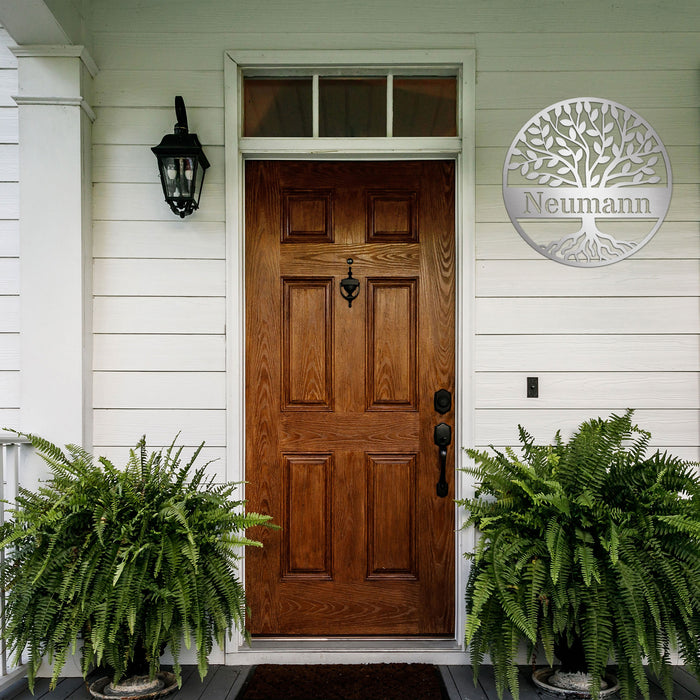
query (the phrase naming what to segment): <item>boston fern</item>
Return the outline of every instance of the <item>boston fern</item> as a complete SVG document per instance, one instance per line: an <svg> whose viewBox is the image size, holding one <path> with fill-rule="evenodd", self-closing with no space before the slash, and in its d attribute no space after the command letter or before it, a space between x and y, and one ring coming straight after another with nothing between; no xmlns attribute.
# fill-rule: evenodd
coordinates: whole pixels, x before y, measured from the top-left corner
<svg viewBox="0 0 700 700"><path fill-rule="evenodd" d="M69 653L75 653L77 640L82 638L82 672L85 677L93 664L109 666L114 682L134 673L148 673L152 679L159 670L159 658L167 644L173 656L176 679L181 682L178 658L183 640L186 648L195 643L200 674L203 678L214 639L221 645L230 627L244 628L245 594L237 576L237 562L242 546L261 544L244 537L246 528L268 524L269 516L243 512L244 502L234 499L235 484L216 484L205 476L206 465L195 469L193 465L203 446L182 466L181 447L147 453L145 436L131 452L125 468L120 470L104 457L97 461L82 448L68 445L65 452L37 436L25 435L52 469L52 477L34 492L20 488L10 522L3 524L1 546L8 549L0 570L7 596L4 640L17 653L28 653L28 677L31 688L44 655L53 665L52 687L56 681Z"/></svg>
<svg viewBox="0 0 700 700"><path fill-rule="evenodd" d="M622 699L632 700L639 690L646 699L650 697L643 661L662 682L667 696L671 698L670 653L675 648L688 668L700 677L700 479L694 465L663 453L646 456L650 435L632 424L632 410L623 415L584 422L567 443L557 434L553 445L541 446L520 426L521 456L511 449L486 451L466 450L476 465L465 470L479 481L474 498L459 502L468 512L467 525L475 525L481 534L472 562L466 593L467 609L466 635L476 676L486 653L492 658L500 698L506 687L518 698L516 657L521 641L527 642L528 654L541 647L551 666L556 643L582 642L594 698L600 693L600 680L609 661L617 664Z"/></svg>

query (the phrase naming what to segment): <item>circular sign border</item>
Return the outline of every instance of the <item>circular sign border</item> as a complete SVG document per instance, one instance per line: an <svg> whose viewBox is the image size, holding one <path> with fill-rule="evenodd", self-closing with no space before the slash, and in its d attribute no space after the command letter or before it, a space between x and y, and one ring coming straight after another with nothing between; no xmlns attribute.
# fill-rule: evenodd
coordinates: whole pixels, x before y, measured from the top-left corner
<svg viewBox="0 0 700 700"><path fill-rule="evenodd" d="M504 162L502 180L502 195L505 209L512 224L522 239L542 256L566 266L588 268L606 266L617 263L634 255L652 239L664 221L669 209L673 193L673 180L671 164L666 147L655 129L645 118L630 108L620 103L606 98L594 97L574 97L556 102L532 115L518 132L508 148ZM513 218L503 195L505 190L509 187L508 182L509 164L518 143L522 140L527 129L546 114L566 105L572 106L578 102L586 102L606 104L629 113L641 121L657 141L666 166L667 176L667 183L664 189L668 190L668 198L662 213L650 231L643 240L628 252L611 259L594 261L595 262L569 261L547 252L524 231L517 218ZM574 190L578 188L560 188Z"/></svg>

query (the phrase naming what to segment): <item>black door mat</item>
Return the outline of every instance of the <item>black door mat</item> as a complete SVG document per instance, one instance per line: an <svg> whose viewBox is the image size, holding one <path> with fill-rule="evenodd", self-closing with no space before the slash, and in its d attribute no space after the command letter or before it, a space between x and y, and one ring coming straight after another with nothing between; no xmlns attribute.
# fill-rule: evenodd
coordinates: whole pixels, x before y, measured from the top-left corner
<svg viewBox="0 0 700 700"><path fill-rule="evenodd" d="M238 700L418 700L446 700L447 696L437 667L427 664L407 664L391 663L387 664L346 665L281 665L265 664L254 667Z"/></svg>

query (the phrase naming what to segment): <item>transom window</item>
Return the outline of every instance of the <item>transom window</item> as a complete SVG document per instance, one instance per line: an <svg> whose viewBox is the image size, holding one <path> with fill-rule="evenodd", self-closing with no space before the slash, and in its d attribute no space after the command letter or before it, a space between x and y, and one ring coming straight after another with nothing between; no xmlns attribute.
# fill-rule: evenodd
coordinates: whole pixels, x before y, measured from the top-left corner
<svg viewBox="0 0 700 700"><path fill-rule="evenodd" d="M243 82L243 137L325 138L370 137L457 137L457 78L453 75L382 75L354 76L314 74L289 76L245 75Z"/></svg>

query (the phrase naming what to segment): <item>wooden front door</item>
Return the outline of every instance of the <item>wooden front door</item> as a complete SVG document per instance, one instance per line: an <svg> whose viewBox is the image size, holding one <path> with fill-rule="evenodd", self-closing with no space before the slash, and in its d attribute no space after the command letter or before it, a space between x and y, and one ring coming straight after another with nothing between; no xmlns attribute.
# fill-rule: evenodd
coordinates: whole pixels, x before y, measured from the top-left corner
<svg viewBox="0 0 700 700"><path fill-rule="evenodd" d="M452 635L454 631L454 439L447 449L447 496L439 497L435 488L440 476L439 450L434 441L434 427L441 422L454 428L453 407L441 416L434 406L434 393L441 388L454 394L455 331L454 170L453 162L262 162L246 163L246 493L249 509L271 514L282 529L260 533L265 548L246 551L246 580L251 634L265 636ZM359 281L359 295L351 304L341 296L340 281L349 277L348 259L352 259L352 277Z"/></svg>

